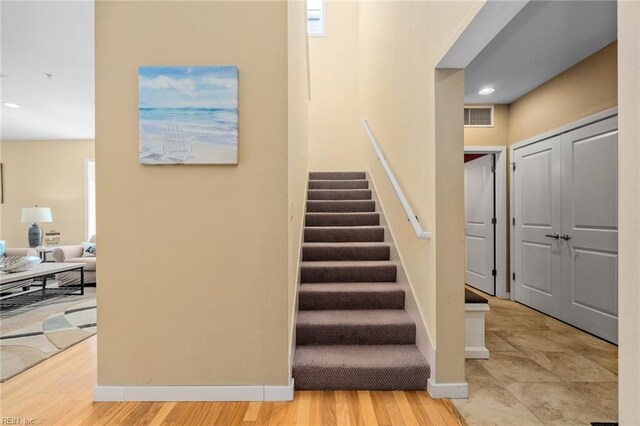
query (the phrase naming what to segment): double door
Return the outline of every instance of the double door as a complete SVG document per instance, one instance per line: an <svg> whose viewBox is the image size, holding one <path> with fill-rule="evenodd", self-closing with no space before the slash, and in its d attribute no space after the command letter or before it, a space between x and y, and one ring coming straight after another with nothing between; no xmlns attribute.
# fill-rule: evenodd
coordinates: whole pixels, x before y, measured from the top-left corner
<svg viewBox="0 0 640 426"><path fill-rule="evenodd" d="M516 300L609 341L617 343L617 283L618 279L617 264L617 117L612 117L542 141L514 150L514 212L515 296Z"/></svg>

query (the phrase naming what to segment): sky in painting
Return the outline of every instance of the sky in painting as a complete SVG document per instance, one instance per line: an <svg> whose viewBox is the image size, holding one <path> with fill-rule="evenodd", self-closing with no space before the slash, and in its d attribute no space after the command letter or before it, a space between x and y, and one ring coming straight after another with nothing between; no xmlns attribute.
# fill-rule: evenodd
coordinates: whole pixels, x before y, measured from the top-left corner
<svg viewBox="0 0 640 426"><path fill-rule="evenodd" d="M141 108L237 108L237 68L233 66L225 66L207 67L203 66L183 67L141 67L139 69L139 100Z"/></svg>

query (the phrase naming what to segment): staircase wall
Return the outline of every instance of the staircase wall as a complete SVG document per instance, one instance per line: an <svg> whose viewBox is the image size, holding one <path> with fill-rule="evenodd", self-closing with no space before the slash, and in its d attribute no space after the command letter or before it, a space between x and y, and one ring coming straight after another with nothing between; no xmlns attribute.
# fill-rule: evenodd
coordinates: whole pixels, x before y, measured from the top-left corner
<svg viewBox="0 0 640 426"><path fill-rule="evenodd" d="M455 95L442 111L453 112L448 115L439 113L439 103L447 98L447 93L458 89L462 73L436 74L435 68L440 59L481 6L482 2L361 2L359 12L359 105L361 117L366 118L397 178L424 229L433 232L432 240L418 240L378 160L369 147L367 157L368 170L379 197L423 319L436 352L436 361L433 365L432 381L437 384L452 385L464 382L464 314L463 310L464 282L463 165L462 115L455 112L463 109L462 97ZM367 140L363 130L360 137Z"/></svg>
<svg viewBox="0 0 640 426"><path fill-rule="evenodd" d="M321 37L309 37L309 55L311 70L311 99L309 105L309 169L316 171L332 171L365 170L365 145L359 137L360 131L358 109L358 1L326 1L325 5L326 9L326 35Z"/></svg>
<svg viewBox="0 0 640 426"><path fill-rule="evenodd" d="M289 353L288 358L288 371L291 371L293 351L295 344L295 319L300 265L302 234L304 223L304 214L307 194L309 135L309 61L307 37L306 3L298 1L287 2L288 12L288 140L288 276L287 332Z"/></svg>

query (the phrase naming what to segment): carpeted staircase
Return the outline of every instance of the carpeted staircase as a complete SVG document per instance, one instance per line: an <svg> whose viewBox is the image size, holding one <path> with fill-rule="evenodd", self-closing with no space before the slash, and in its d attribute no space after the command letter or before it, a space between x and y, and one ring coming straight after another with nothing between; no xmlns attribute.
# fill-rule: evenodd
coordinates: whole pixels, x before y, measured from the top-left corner
<svg viewBox="0 0 640 426"><path fill-rule="evenodd" d="M426 389L430 371L429 365L415 345L416 325L404 309L405 293L396 282L398 264L390 260L390 245L384 242L384 229L380 224L380 214L376 210L365 172L314 172L310 174L299 292L299 309L296 327L297 346L294 357L293 372L296 389L317 390L395 390Z"/></svg>

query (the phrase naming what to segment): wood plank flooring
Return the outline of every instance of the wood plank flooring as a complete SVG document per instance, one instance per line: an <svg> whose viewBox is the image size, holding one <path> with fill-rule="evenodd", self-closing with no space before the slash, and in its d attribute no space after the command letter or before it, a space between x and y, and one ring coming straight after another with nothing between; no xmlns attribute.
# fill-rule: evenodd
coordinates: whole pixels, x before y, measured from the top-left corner
<svg viewBox="0 0 640 426"><path fill-rule="evenodd" d="M3 418L12 417L24 424L49 425L108 425L112 424L133 425L287 425L350 425L463 425L448 400L432 400L426 392L337 391L312 391L296 392L294 402L157 402L92 403L92 390L96 380L96 337L94 336L31 369L0 385L0 413Z"/></svg>

